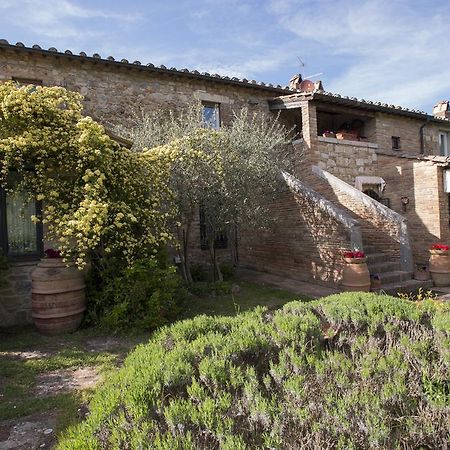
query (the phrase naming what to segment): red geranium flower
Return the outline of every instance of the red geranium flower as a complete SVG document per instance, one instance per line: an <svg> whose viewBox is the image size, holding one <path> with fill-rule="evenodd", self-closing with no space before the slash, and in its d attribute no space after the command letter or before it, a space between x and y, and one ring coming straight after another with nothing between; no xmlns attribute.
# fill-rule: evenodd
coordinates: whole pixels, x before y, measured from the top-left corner
<svg viewBox="0 0 450 450"><path fill-rule="evenodd" d="M349 252L344 252L344 258L363 258L365 257L365 253L361 251L347 251Z"/></svg>
<svg viewBox="0 0 450 450"><path fill-rule="evenodd" d="M51 248L48 249L44 251L46 252L44 252L47 258L60 258L61 256L61 252L60 250L56 250Z"/></svg>
<svg viewBox="0 0 450 450"><path fill-rule="evenodd" d="M449 250L449 246L447 245L436 243L435 243L431 245L430 249L433 250L438 250L447 251Z"/></svg>

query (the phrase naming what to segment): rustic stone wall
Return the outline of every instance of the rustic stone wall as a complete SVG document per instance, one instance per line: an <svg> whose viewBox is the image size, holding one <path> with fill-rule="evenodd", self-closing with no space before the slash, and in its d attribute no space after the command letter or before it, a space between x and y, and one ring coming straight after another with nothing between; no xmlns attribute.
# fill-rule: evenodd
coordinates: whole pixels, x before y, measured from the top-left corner
<svg viewBox="0 0 450 450"><path fill-rule="evenodd" d="M4 272L4 276L5 284L0 287L0 317L1 321L0 326L10 326L18 324L27 323L31 322L31 273L34 269L37 263L32 262L10 263L8 270Z"/></svg>
<svg viewBox="0 0 450 450"><path fill-rule="evenodd" d="M361 223L365 243L392 253L397 258L397 245L393 242L394 229L370 211L341 192L330 189L310 171L313 165L318 165L353 186L356 176L365 175L382 176L387 183L385 196L391 198L391 207L407 217L416 261L426 260L428 255L426 250L432 241L449 241L448 218L448 198L442 188L442 169L430 163L410 160L376 154L377 148L389 152L392 148L391 136L400 136L402 152L420 153L420 120L378 113L368 121L365 131L371 142L344 142L317 136L317 105L306 100L297 112L290 111L287 123L298 121L297 129L302 131L302 140L294 147L299 157L294 172L302 181L352 213ZM149 110L174 109L194 99L219 103L222 123L229 124L234 112L245 106L252 111L268 111L268 99L277 93L248 86L228 85L212 80L192 79L176 73L168 74L150 72L138 67L114 67L91 61L69 61L54 55L46 56L11 50L1 52L0 82L15 77L42 80L44 85L58 85L83 94L86 113L105 123L127 124L133 111L141 108ZM342 267L341 252L349 249L348 230L309 200L287 191L271 207L277 221L273 230L264 232L242 230L239 248L239 261L245 266L298 279L332 283L339 280ZM8 318L1 325L30 320L29 275L34 267L33 262L12 267L8 275L8 287L0 291L0 315ZM438 154L438 134L441 124L429 123L423 128L426 153ZM199 223L195 222L191 238L193 261L209 261L208 251L201 249ZM231 248L219 251L219 259L224 262L232 260ZM410 196L410 204L406 213L402 211L400 201L402 195Z"/></svg>
<svg viewBox="0 0 450 450"><path fill-rule="evenodd" d="M0 52L0 82L12 79L13 77L34 80L41 80L44 86L61 86L84 95L85 113L106 124L127 124L134 111L141 109L148 110L175 109L194 100L219 103L221 121L224 125L230 122L235 112L246 106L251 111L268 111L267 99L276 94L268 90L255 89L250 86L228 85L211 80L196 80L174 73L173 75L148 72L139 68L113 67L87 61L68 61L53 55L44 56L11 51ZM38 261L13 266L8 273L8 286L0 289L0 316L7 318L0 325L11 325L31 321L30 274ZM201 249L199 224L197 220L193 225L192 240L192 260L210 263L209 251ZM231 253L230 248L218 251L219 261L229 263Z"/></svg>
<svg viewBox="0 0 450 450"><path fill-rule="evenodd" d="M231 120L233 113L245 106L252 110L268 110L267 98L277 95L269 90L253 89L249 86L228 85L210 80L191 79L175 72L171 75L146 71L139 67L133 68L117 66L112 67L104 64L77 60L69 61L61 58L21 52L5 51L0 54L2 62L0 69L0 82L8 80L14 77L42 80L44 86L62 86L70 90L80 92L84 97L85 113L105 123L126 123L132 113L141 109L152 110L164 108L175 109L181 105L197 100L220 103L220 111L222 122L227 123Z"/></svg>
<svg viewBox="0 0 450 450"><path fill-rule="evenodd" d="M376 151L377 145L368 142L348 141L331 138L318 137L318 166L323 169L331 173L349 184L354 185L356 176L367 175L376 175L376 167L377 156Z"/></svg>

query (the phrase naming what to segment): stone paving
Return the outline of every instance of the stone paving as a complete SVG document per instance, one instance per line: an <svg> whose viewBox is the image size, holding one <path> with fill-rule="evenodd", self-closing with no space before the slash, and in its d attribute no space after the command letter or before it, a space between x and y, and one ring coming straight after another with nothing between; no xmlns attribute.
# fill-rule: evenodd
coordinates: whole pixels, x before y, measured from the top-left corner
<svg viewBox="0 0 450 450"><path fill-rule="evenodd" d="M292 279L267 273L255 271L253 270L240 268L237 272L238 277L242 280L258 284L275 286L292 292L313 298L319 298L342 292L337 287L333 288L321 285Z"/></svg>

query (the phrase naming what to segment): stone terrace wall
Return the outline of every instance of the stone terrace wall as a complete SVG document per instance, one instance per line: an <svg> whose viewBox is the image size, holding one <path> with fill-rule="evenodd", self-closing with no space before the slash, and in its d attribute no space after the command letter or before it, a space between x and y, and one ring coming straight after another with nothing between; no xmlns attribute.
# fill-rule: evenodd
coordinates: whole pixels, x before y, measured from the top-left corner
<svg viewBox="0 0 450 450"><path fill-rule="evenodd" d="M333 138L318 137L317 151L318 155L318 166L322 169L328 171L342 180L354 186L355 176L368 175L376 175L376 167L377 155L375 151L377 147L377 144L354 141L344 141Z"/></svg>

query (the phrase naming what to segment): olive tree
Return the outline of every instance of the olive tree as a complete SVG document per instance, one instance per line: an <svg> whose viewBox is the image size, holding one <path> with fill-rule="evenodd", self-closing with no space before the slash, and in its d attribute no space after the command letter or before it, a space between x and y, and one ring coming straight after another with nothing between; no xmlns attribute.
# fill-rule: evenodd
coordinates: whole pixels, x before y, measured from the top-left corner
<svg viewBox="0 0 450 450"><path fill-rule="evenodd" d="M178 212L177 230L183 273L187 281L191 282L189 250L192 226L202 207L206 236L216 277L222 279L214 244L219 234L226 233L232 249L236 248L237 230L244 228L268 228L274 220L270 212L270 205L283 187L281 171L291 167L293 160L292 147L289 143L292 134L276 118L264 113L250 113L246 108L236 112L230 124L217 130L207 128L202 122L201 104L191 104L177 112L172 111L162 114L142 112L131 129L118 129L133 141L133 149L138 152L172 161L170 183Z"/></svg>

